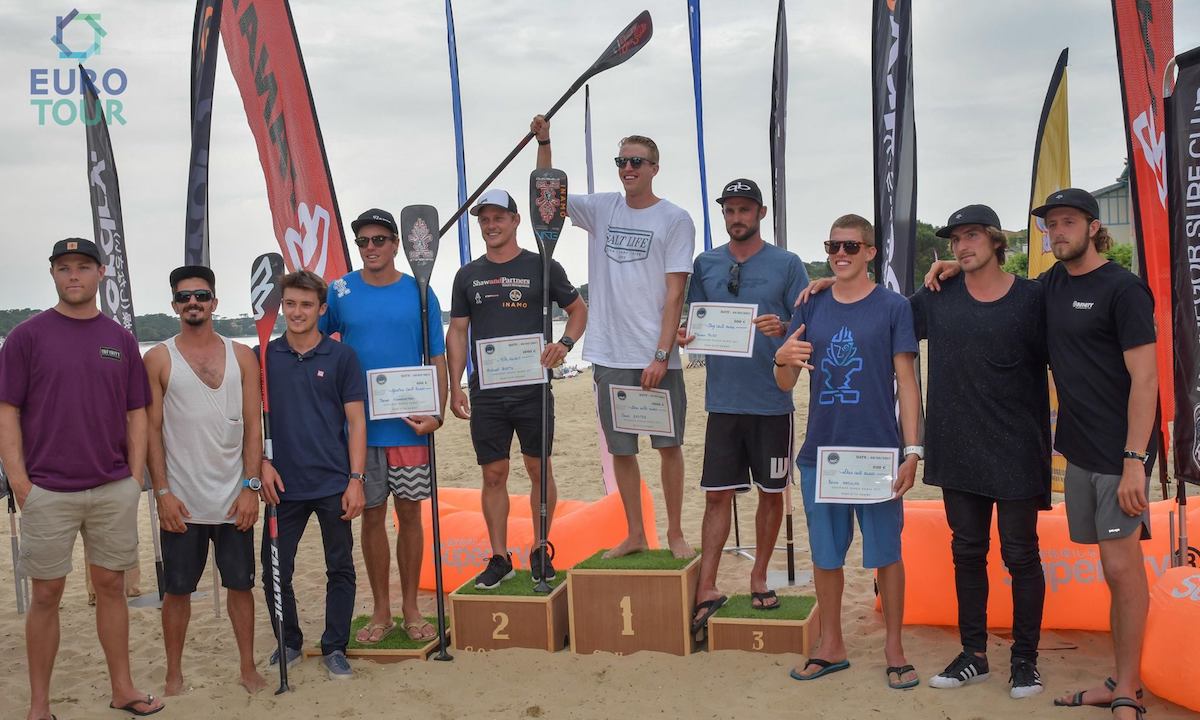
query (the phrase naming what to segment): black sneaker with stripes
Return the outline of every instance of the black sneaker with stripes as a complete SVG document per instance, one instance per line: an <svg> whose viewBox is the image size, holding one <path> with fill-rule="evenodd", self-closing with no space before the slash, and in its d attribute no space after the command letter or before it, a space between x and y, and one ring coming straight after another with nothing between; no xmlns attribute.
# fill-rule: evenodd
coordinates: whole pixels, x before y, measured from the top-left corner
<svg viewBox="0 0 1200 720"><path fill-rule="evenodd" d="M511 560L511 555L493 555L483 573L477 576L475 585L477 589L494 589L502 582L515 576Z"/></svg>
<svg viewBox="0 0 1200 720"><path fill-rule="evenodd" d="M1021 658L1012 660L1010 672L1010 697L1017 699L1029 697L1041 693L1044 688L1035 661Z"/></svg>
<svg viewBox="0 0 1200 720"><path fill-rule="evenodd" d="M543 547L536 547L529 553L529 562L533 581L536 585L541 579L542 556L545 551ZM556 571L551 561L554 556L554 549L552 544L548 544L549 550L545 557L546 580L549 582L556 579Z"/></svg>
<svg viewBox="0 0 1200 720"><path fill-rule="evenodd" d="M929 686L942 689L958 688L985 680L989 677L989 671L987 659L973 654L960 653L942 672L929 680Z"/></svg>

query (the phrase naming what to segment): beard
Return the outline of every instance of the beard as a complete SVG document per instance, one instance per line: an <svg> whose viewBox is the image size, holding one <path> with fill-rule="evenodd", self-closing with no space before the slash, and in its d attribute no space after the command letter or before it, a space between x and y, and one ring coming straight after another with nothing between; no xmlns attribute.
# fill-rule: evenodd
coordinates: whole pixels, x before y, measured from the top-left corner
<svg viewBox="0 0 1200 720"><path fill-rule="evenodd" d="M183 321L188 325L194 327L198 327L204 325L208 319L201 315L193 315L191 311L195 309L186 309L182 317Z"/></svg>
<svg viewBox="0 0 1200 720"><path fill-rule="evenodd" d="M731 240L738 242L743 242L758 235L762 223L756 223L752 226L736 225L728 230Z"/></svg>
<svg viewBox="0 0 1200 720"><path fill-rule="evenodd" d="M1090 238L1086 238L1081 242L1070 241L1065 247L1057 244L1052 244L1052 252L1057 260L1065 262L1069 262L1077 259L1086 253L1088 244L1092 242Z"/></svg>

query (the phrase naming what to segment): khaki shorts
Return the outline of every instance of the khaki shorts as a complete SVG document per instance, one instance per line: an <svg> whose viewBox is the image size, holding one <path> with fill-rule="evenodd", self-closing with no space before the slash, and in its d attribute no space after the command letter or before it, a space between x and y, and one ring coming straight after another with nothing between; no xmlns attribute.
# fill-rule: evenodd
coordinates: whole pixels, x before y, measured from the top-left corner
<svg viewBox="0 0 1200 720"><path fill-rule="evenodd" d="M114 571L126 571L138 565L138 504L141 487L132 477L80 492L55 492L34 486L25 501L21 517L21 548L19 566L24 574L34 579L47 580L62 578L71 572L73 550L76 536L82 533L89 563Z"/></svg>

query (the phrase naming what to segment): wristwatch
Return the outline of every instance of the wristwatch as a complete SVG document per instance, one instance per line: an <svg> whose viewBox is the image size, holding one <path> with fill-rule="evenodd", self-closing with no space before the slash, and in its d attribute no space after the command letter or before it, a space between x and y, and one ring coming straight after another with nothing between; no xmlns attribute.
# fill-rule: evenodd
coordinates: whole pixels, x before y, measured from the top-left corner
<svg viewBox="0 0 1200 720"><path fill-rule="evenodd" d="M659 348L656 351L654 355L654 360L660 362L665 362L669 359L669 354L667 350Z"/></svg>
<svg viewBox="0 0 1200 720"><path fill-rule="evenodd" d="M366 475L364 473L350 472L348 478L353 479L361 481L365 484L366 479Z"/></svg>
<svg viewBox="0 0 1200 720"><path fill-rule="evenodd" d="M558 342L568 349L568 351L572 350L574 346L576 341L572 338L566 335L563 335Z"/></svg>
<svg viewBox="0 0 1200 720"><path fill-rule="evenodd" d="M158 497L162 497L166 495L171 494L171 491L169 487L165 487L156 490L155 492Z"/></svg>
<svg viewBox="0 0 1200 720"><path fill-rule="evenodd" d="M255 492L261 491L262 484L261 479L257 477L251 477L243 480L243 488L247 488Z"/></svg>
<svg viewBox="0 0 1200 720"><path fill-rule="evenodd" d="M919 460L923 460L924 452L923 446L919 445L912 446L907 446L903 448L902 454L905 458L909 455L916 455Z"/></svg>

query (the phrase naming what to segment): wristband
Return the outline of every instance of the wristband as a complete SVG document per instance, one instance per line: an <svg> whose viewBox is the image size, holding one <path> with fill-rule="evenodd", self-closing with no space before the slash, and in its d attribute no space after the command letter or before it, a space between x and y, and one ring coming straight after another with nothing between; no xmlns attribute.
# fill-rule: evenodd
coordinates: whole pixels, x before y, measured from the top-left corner
<svg viewBox="0 0 1200 720"><path fill-rule="evenodd" d="M157 497L162 497L172 493L169 487L165 487L155 490Z"/></svg>
<svg viewBox="0 0 1200 720"><path fill-rule="evenodd" d="M1149 460L1149 453L1140 453L1130 450L1125 450L1123 453L1123 459L1134 459L1144 464Z"/></svg>
<svg viewBox="0 0 1200 720"><path fill-rule="evenodd" d="M550 144L551 143L550 139L543 140L539 139L538 138L537 142L539 146L546 146Z"/></svg>
<svg viewBox="0 0 1200 720"><path fill-rule="evenodd" d="M904 447L902 453L906 457L909 455L916 455L919 460L923 460L924 451L924 447L919 445L913 445Z"/></svg>

